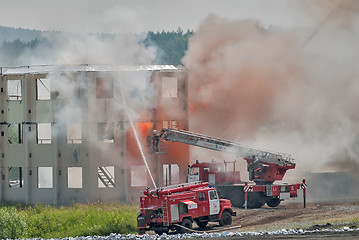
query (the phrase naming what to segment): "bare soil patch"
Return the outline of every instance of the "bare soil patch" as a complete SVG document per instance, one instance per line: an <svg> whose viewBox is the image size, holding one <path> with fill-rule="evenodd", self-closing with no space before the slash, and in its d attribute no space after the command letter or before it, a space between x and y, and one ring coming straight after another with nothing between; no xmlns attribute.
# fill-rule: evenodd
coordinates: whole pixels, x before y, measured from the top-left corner
<svg viewBox="0 0 359 240"><path fill-rule="evenodd" d="M260 209L235 209L238 215L233 218L232 226L241 226L237 231L255 231L264 230L271 231L285 228L286 229L290 229L303 228L307 229L312 227L323 228L333 228L343 226L347 226L353 223L354 219L359 219L359 201L346 203L313 203L307 204L306 208L303 208L303 203L284 203L275 208L264 207Z"/></svg>

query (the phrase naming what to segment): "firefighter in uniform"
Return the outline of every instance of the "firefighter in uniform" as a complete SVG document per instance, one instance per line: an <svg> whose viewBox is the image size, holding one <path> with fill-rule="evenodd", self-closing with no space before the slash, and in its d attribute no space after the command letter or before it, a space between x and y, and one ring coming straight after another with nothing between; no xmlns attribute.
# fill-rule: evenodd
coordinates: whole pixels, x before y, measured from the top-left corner
<svg viewBox="0 0 359 240"><path fill-rule="evenodd" d="M260 178L261 168L262 170L262 165L259 160L258 157L254 156L252 158L252 162L248 167L249 175L249 179L258 179Z"/></svg>
<svg viewBox="0 0 359 240"><path fill-rule="evenodd" d="M159 147L158 147L160 139L160 135L157 132L157 130L153 130L153 138L152 136L153 142L153 150L154 152L158 152L159 151Z"/></svg>

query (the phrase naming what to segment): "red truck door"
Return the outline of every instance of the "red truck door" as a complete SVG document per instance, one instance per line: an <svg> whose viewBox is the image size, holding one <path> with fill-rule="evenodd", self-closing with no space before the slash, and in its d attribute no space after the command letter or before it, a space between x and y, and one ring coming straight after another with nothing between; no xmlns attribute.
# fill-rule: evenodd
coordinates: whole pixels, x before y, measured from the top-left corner
<svg viewBox="0 0 359 240"><path fill-rule="evenodd" d="M198 195L198 215L201 216L208 216L209 214L209 206L208 197L206 196L206 192L199 192Z"/></svg>

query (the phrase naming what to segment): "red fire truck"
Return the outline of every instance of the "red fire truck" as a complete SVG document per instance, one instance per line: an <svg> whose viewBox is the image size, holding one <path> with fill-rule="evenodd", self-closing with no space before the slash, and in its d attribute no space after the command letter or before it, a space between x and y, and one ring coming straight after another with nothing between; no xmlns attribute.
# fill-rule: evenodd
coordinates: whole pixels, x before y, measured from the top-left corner
<svg viewBox="0 0 359 240"><path fill-rule="evenodd" d="M197 162L189 167L188 178L188 182L194 182L201 181L208 182L216 187L222 197L231 200L233 206L242 208L245 203L247 208L257 208L262 207L266 202L269 207L277 207L281 201L291 198L296 198L298 190L303 189L304 206L305 208L306 187L305 180L301 183L288 184L284 183L278 184L274 184L275 181L282 180L287 170L294 169L296 165L292 156L288 154L269 151L254 148L237 143L192 132L170 128L168 129L163 129L159 135L152 142L154 152L161 152L159 145L158 139L162 139L166 141L180 142L186 144L218 151L226 152L234 154L242 158L247 161L250 183L240 181L240 172L235 170L235 161L224 163L224 171L219 169L223 168L222 164L214 162ZM233 164L232 170L226 166L231 163Z"/></svg>
<svg viewBox="0 0 359 240"><path fill-rule="evenodd" d="M236 212L232 209L230 200L224 199L219 199L216 189L207 183L196 183L188 183L160 188L151 190L147 189L140 198L140 210L137 218L138 230L141 235L148 230L154 230L157 234L168 233L171 229L181 233L189 231L192 227L193 221L200 227L205 227L210 221L219 222L220 226L232 225L232 216L236 216Z"/></svg>

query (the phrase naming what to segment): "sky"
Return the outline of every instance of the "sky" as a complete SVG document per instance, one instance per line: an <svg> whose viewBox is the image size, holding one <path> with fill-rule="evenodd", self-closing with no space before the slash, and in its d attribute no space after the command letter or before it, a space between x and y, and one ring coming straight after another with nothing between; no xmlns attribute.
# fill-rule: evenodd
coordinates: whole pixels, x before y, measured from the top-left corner
<svg viewBox="0 0 359 240"><path fill-rule="evenodd" d="M37 30L75 32L108 32L112 33L131 32L172 30L176 30L180 27L184 30L196 30L203 19L211 13L230 19L243 19L252 18L260 21L265 25L278 25L286 27L309 24L310 21L306 21L307 17L303 11L296 11L300 7L297 0L203 0L183 0L179 1L169 0L78 0L63 0L59 1L39 0L1 0L2 15L0 13L0 25L10 27L36 29Z"/></svg>

